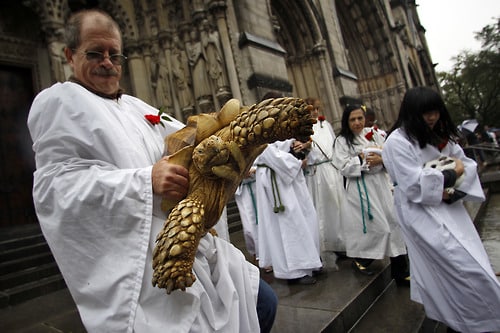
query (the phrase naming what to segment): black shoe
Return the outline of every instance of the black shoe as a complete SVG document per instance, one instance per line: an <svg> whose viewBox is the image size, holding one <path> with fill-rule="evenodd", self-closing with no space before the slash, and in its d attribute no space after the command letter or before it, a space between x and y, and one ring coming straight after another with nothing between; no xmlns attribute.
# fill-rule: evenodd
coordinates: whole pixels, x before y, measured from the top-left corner
<svg viewBox="0 0 500 333"><path fill-rule="evenodd" d="M346 252L344 251L335 251L334 253L336 254L338 259L346 259L347 257Z"/></svg>
<svg viewBox="0 0 500 333"><path fill-rule="evenodd" d="M307 285L311 285L316 283L316 279L314 277L307 275L304 276L300 278L287 280L290 281L288 282L294 284Z"/></svg>
<svg viewBox="0 0 500 333"><path fill-rule="evenodd" d="M353 260L352 263L352 267L358 272L364 275L370 276L374 274L374 272L367 267L364 266L359 263L355 260Z"/></svg>
<svg viewBox="0 0 500 333"><path fill-rule="evenodd" d="M410 276L406 276L408 277L395 279L395 281L398 286L402 286L409 287L410 285Z"/></svg>
<svg viewBox="0 0 500 333"><path fill-rule="evenodd" d="M312 273L313 277L321 275L325 273L325 271L323 267L322 267L317 270L313 270Z"/></svg>

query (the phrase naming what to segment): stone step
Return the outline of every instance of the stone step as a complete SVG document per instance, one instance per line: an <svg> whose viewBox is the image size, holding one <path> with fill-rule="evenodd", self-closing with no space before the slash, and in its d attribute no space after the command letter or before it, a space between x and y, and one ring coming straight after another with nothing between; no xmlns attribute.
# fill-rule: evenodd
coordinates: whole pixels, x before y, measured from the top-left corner
<svg viewBox="0 0 500 333"><path fill-rule="evenodd" d="M49 246L43 238L32 236L29 241L25 240L22 243L18 242L10 248L5 250L0 250L0 262L4 262L31 256L32 255L43 253L50 252Z"/></svg>
<svg viewBox="0 0 500 333"><path fill-rule="evenodd" d="M351 259L342 259L337 262L338 269L327 268L325 272L317 277L317 283L311 286L291 285L285 281L269 278L264 273L263 278L268 281L277 294L279 299L278 311L272 333L287 332L348 332L371 305L387 287L391 281L389 260L382 260L374 262L371 267L377 272L372 276L364 276L354 271L351 266Z"/></svg>
<svg viewBox="0 0 500 333"><path fill-rule="evenodd" d="M38 279L12 288L6 289L0 292L0 307L5 307L7 303L10 306L16 305L26 301L67 287L61 275L57 274Z"/></svg>
<svg viewBox="0 0 500 333"><path fill-rule="evenodd" d="M11 288L47 277L60 274L59 268L55 262L52 262L44 264L38 266L30 267L23 270L7 274L0 275L0 290L10 289Z"/></svg>
<svg viewBox="0 0 500 333"><path fill-rule="evenodd" d="M430 332L424 322L426 318L422 305L410 300L410 288L406 286L397 286L394 279L360 318L349 333L362 333L366 332L377 333L396 332L419 333L422 328L424 332ZM430 320L427 324L431 325Z"/></svg>
<svg viewBox="0 0 500 333"><path fill-rule="evenodd" d="M1 274L8 274L23 270L40 265L50 263L54 261L54 259L51 252L45 252L21 258L0 262L0 270Z"/></svg>
<svg viewBox="0 0 500 333"><path fill-rule="evenodd" d="M41 232L40 233L36 233L29 235L14 235L9 239L4 239L0 240L0 253L21 247L27 246L36 243L45 242L45 238L43 236ZM3 237L7 237L4 234Z"/></svg>
<svg viewBox="0 0 500 333"><path fill-rule="evenodd" d="M0 228L0 245L4 241L27 236L38 235L42 234L39 223L35 223L33 224L29 224L25 225L15 226L4 227Z"/></svg>

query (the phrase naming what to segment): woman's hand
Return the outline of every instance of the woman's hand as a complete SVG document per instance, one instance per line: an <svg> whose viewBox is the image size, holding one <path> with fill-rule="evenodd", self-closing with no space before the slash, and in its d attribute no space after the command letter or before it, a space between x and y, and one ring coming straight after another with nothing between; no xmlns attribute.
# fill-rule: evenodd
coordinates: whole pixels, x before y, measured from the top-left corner
<svg viewBox="0 0 500 333"><path fill-rule="evenodd" d="M464 172L465 171L463 162L459 159L454 158L455 164L455 169L454 169L456 173L457 178L459 178Z"/></svg>
<svg viewBox="0 0 500 333"><path fill-rule="evenodd" d="M375 166L383 164L383 160L381 155L374 153L368 153L366 157L366 161L368 166Z"/></svg>

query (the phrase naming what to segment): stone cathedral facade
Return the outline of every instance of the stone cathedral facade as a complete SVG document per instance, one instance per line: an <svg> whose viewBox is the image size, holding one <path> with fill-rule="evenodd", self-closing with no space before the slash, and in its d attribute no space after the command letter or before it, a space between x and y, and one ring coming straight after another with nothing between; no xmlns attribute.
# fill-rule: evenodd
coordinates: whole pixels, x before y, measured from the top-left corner
<svg viewBox="0 0 500 333"><path fill-rule="evenodd" d="M420 25L415 0L42 0L9 0L0 2L0 206L0 226L35 222L34 213L26 211L31 201L31 174L34 169L30 138L25 125L30 104L38 92L58 81L65 81L72 73L64 58L62 34L66 18L75 10L96 7L108 12L119 24L123 33L123 53L129 58L123 69L122 87L128 92L157 107L164 107L172 115L183 122L191 114L218 110L229 98L237 98L245 105L253 104L269 91L276 91L288 96L321 98L325 117L339 130L343 107L349 103L363 103L375 110L379 126L388 129L396 117L402 97L408 88L419 85L439 87L425 39L425 29Z"/></svg>

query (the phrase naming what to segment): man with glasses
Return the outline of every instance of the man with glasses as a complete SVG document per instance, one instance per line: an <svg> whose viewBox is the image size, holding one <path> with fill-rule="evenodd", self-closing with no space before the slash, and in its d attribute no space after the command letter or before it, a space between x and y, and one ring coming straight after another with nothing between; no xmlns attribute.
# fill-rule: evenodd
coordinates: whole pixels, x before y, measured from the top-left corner
<svg viewBox="0 0 500 333"><path fill-rule="evenodd" d="M122 93L119 82L125 57L122 53L122 37L118 26L109 15L96 9L75 13L69 20L65 35L65 56L74 73L68 82L58 83L38 94L33 103L28 120L37 166L34 176L33 196L38 217L44 234L79 310L83 322L89 332L250 332L270 330L276 310L276 298L269 286L259 280L259 270L246 261L242 253L226 241L208 234L201 239L193 268L197 278L196 282L184 291L176 290L169 295L163 290L152 286L152 254L156 237L167 216L160 208L162 197L172 200L181 200L188 192L188 173L185 168L169 163L168 157L162 157L165 136L183 127L182 123L170 118L161 126L150 118L158 114L158 110L136 98Z"/></svg>

